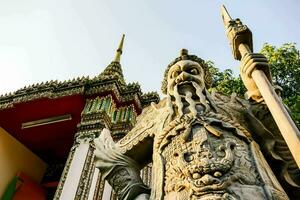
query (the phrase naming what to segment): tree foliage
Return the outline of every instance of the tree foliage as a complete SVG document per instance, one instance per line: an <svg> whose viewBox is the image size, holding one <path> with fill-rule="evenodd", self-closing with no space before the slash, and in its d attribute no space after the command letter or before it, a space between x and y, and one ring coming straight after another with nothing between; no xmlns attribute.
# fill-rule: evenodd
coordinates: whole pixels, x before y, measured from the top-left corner
<svg viewBox="0 0 300 200"><path fill-rule="evenodd" d="M282 96L284 103L291 109L292 116L298 125L300 124L300 55L294 43L286 43L280 47L276 47L269 44L264 44L263 49L262 47L261 53L263 54L268 58L272 74L274 84L280 86L282 89Z"/></svg>
<svg viewBox="0 0 300 200"><path fill-rule="evenodd" d="M246 89L240 77L238 77L234 76L233 71L230 69L225 69L224 71L220 71L214 64L212 61L205 62L208 66L209 70L212 75L213 82L212 89L214 89L218 92L222 93L223 94L230 95L234 92L235 93L239 96L243 96L246 91Z"/></svg>
<svg viewBox="0 0 300 200"><path fill-rule="evenodd" d="M294 43L289 43L283 44L280 48L266 43L261 50L261 53L265 55L268 58L273 79L273 84L282 87L282 98L284 102L291 110L292 115L299 128L300 122L300 58L299 51L296 47ZM228 69L221 71L216 68L213 62L209 61L207 63L212 74L214 83L213 84L213 88L217 91L229 95L234 92L239 96L243 96L246 90L244 86L240 77L234 76L232 70Z"/></svg>

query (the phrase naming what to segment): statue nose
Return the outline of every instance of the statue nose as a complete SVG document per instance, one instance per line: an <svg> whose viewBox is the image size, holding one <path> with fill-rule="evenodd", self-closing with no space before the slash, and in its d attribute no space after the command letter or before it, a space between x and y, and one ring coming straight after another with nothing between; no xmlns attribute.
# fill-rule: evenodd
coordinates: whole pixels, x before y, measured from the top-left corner
<svg viewBox="0 0 300 200"><path fill-rule="evenodd" d="M182 72L178 75L176 79L176 83L178 83L186 80L188 76L188 74L184 71Z"/></svg>

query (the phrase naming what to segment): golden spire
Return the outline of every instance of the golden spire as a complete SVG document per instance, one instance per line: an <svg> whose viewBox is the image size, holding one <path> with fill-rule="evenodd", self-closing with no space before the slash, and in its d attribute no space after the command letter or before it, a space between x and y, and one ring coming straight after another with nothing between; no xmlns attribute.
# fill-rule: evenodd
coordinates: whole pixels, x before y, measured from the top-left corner
<svg viewBox="0 0 300 200"><path fill-rule="evenodd" d="M117 49L115 57L113 61L116 62L120 62L120 60L122 53L123 46L125 35L124 33L122 36L122 38L119 45L118 49Z"/></svg>
<svg viewBox="0 0 300 200"><path fill-rule="evenodd" d="M107 80L112 78L112 77L116 78L121 82L119 83L125 84L124 76L123 75L122 68L120 62L120 57L121 57L124 40L125 35L123 34L118 48L116 52L115 58L114 59L99 75L100 79L107 79Z"/></svg>

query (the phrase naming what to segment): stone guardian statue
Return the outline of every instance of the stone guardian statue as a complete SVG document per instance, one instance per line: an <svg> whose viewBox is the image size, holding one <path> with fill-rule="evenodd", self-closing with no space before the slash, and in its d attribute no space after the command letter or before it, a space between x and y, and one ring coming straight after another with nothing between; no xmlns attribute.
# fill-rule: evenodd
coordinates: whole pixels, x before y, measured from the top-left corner
<svg viewBox="0 0 300 200"><path fill-rule="evenodd" d="M241 61L241 75L247 90L248 100L239 98L235 95L227 96L214 92L208 92L213 80L205 61L194 55L189 55L187 50L183 49L179 57L169 64L165 72L162 86L162 90L166 97L158 103L145 108L138 118L135 127L123 138L117 144L113 143L108 130L104 129L99 138L95 139L96 152L95 164L100 170L104 178L111 184L120 200L144 199L161 200L229 200L275 199L282 200L300 198L299 186L300 182L300 171L261 95L254 86L248 69L250 62L252 67L259 66L271 81L271 75L267 59L261 54L248 53ZM152 184L149 189L142 181L139 175L142 168L152 162Z"/></svg>

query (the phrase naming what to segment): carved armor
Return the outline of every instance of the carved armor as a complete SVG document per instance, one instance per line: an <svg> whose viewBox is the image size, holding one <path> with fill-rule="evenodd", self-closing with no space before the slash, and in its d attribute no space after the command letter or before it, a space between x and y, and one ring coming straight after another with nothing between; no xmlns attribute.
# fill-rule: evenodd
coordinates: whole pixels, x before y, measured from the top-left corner
<svg viewBox="0 0 300 200"><path fill-rule="evenodd" d="M278 183L261 176L254 161L255 156L250 144L251 140L243 135L241 131L236 129L230 125L215 119L209 119L205 120L192 118L194 119L184 120L168 132L161 144L160 148L161 154L165 163L164 188L164 199L168 200L179 199L233 199L250 199L254 196L258 199L288 199L285 193ZM270 170L266 164L264 171Z"/></svg>

